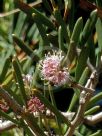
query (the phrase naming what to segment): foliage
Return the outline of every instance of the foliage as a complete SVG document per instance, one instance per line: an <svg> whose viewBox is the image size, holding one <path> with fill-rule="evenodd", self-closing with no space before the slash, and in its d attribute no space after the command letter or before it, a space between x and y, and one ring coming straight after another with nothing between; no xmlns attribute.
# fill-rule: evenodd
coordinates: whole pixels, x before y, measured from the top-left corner
<svg viewBox="0 0 102 136"><path fill-rule="evenodd" d="M76 1L66 0L48 0L38 0L30 3L25 0L23 2L19 0L6 0L2 3L4 8L0 16L0 86L0 114L2 122L1 124L5 123L5 127L0 126L0 133L4 136L15 135L16 132L19 131L18 135L23 135L34 136L32 135L41 136L50 136L54 135L63 136L72 136L73 134L76 136L94 136L102 135L101 125L102 119L102 112L100 107L101 103L102 95L100 83L101 79L102 57L101 59L102 47L102 41L101 37L102 33L102 8L101 10L102 4L101 0L92 0L88 1L82 0L78 3ZM65 101L68 105L66 111L60 111L57 106L56 101L57 101L54 97L55 93L61 93L65 89L65 96L67 91L73 95L70 101ZM98 118L94 121L90 119L89 116ZM83 16L84 11L88 15ZM59 98L63 104L63 99ZM8 105L10 110L6 110ZM8 119L9 123L7 124Z"/></svg>

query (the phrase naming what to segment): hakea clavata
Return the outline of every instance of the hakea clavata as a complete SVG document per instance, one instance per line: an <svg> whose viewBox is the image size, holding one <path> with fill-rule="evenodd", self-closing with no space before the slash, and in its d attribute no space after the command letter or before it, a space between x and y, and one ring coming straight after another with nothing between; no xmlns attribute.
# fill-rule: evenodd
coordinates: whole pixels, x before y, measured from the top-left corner
<svg viewBox="0 0 102 136"><path fill-rule="evenodd" d="M9 107L7 103L4 99L1 99L0 102L0 110L5 111L3 112L7 112L9 109Z"/></svg>
<svg viewBox="0 0 102 136"><path fill-rule="evenodd" d="M27 109L30 113L34 113L34 115L37 115L39 113L43 113L45 110L46 109L44 105L40 100L38 97L34 96L30 96L30 97L27 101ZM33 79L32 75L28 74L24 75L23 73L22 77L23 75L23 81L25 85L30 86L30 84L31 84ZM29 93L32 95L32 92Z"/></svg>
<svg viewBox="0 0 102 136"><path fill-rule="evenodd" d="M41 70L41 75L42 79L51 83L55 85L53 86L58 86L63 85L68 81L69 77L69 73L67 68L65 67L61 67L61 62L63 61L64 57L62 54L62 51L58 51L57 53L57 51L53 51L53 53L52 55L49 51L48 53L43 60L40 60L39 64L40 72Z"/></svg>
<svg viewBox="0 0 102 136"><path fill-rule="evenodd" d="M32 96L27 102L28 111L31 113L43 113L45 111L45 107L43 103L42 103L38 97L34 96Z"/></svg>

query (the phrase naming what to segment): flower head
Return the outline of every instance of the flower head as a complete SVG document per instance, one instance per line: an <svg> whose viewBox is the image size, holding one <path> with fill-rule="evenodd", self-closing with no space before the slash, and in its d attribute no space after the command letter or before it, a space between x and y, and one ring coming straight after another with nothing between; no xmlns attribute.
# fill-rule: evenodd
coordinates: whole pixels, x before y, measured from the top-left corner
<svg viewBox="0 0 102 136"><path fill-rule="evenodd" d="M4 99L1 99L0 102L0 109L5 112L7 112L9 109L9 107Z"/></svg>
<svg viewBox="0 0 102 136"><path fill-rule="evenodd" d="M32 97L28 100L27 104L29 113L30 111L30 113L39 112L37 113L42 112L43 113L45 109L44 103L43 105L42 102L35 96L36 97Z"/></svg>
<svg viewBox="0 0 102 136"><path fill-rule="evenodd" d="M49 54L44 56L46 57L44 59L40 61L41 71L41 73L42 79L50 82L54 84L55 86L58 85L58 86L61 85L65 84L67 82L69 75L69 73L65 67L61 68L61 61L63 60L64 56L62 56L62 52L61 51L59 52L53 52L52 56L51 53L47 53Z"/></svg>
<svg viewBox="0 0 102 136"><path fill-rule="evenodd" d="M22 74L24 83L29 85L32 81L33 78L32 75L28 74L27 75L23 75Z"/></svg>

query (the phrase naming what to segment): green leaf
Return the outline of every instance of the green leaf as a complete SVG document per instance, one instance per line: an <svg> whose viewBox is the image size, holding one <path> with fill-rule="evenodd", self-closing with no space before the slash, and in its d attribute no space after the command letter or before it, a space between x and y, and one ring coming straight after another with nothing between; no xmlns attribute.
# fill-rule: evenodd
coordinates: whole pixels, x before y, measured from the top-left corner
<svg viewBox="0 0 102 136"><path fill-rule="evenodd" d="M33 61L38 61L39 57L35 54L31 48L25 44L22 40L15 36L17 35L13 34L12 37L13 35L13 39L16 44L26 53L27 53L28 57L29 56L33 59L35 60Z"/></svg>
<svg viewBox="0 0 102 136"><path fill-rule="evenodd" d="M52 22L45 16L37 10L35 8L31 7L25 3L23 3L23 2L19 0L15 0L14 2L16 6L22 10L24 12L30 17L32 18L32 14L35 13L36 17L36 18L33 19L35 20L40 19L42 23L52 29L56 29L55 28Z"/></svg>
<svg viewBox="0 0 102 136"><path fill-rule="evenodd" d="M74 27L71 37L71 41L72 41L77 45L79 40L80 34L83 28L83 20L81 16L76 22L74 26Z"/></svg>
<svg viewBox="0 0 102 136"><path fill-rule="evenodd" d="M69 122L66 117L65 117L58 111L56 107L55 107L44 97L42 96L44 95L42 95L38 92L33 93L43 102L45 106L49 109L56 115L58 119L62 121L68 125L70 124L70 120Z"/></svg>
<svg viewBox="0 0 102 136"><path fill-rule="evenodd" d="M90 36L88 42L90 52L89 55L90 63L95 67L96 66L96 62L95 49L94 41L93 36Z"/></svg>
<svg viewBox="0 0 102 136"><path fill-rule="evenodd" d="M11 70L9 73L2 83L3 86L7 86L8 85L12 82L13 78L13 74Z"/></svg>
<svg viewBox="0 0 102 136"><path fill-rule="evenodd" d="M60 50L64 48L64 39L63 36L64 38L62 28L60 25L58 31L58 36L59 48Z"/></svg>
<svg viewBox="0 0 102 136"><path fill-rule="evenodd" d="M49 4L48 0L43 0L43 3L46 9L51 13L52 13L51 5Z"/></svg>
<svg viewBox="0 0 102 136"><path fill-rule="evenodd" d="M26 16L23 12L20 12L18 17L17 22L15 27L14 32L17 36L20 36L23 26L25 22Z"/></svg>
<svg viewBox="0 0 102 136"><path fill-rule="evenodd" d="M28 33L27 31L26 36L28 43L30 41L34 41L36 44L38 42L40 35L37 27L35 23L31 26L29 23L30 27L30 29L28 26ZM34 49L37 47L35 44Z"/></svg>
<svg viewBox="0 0 102 136"><path fill-rule="evenodd" d="M26 105L27 99L27 97L25 91L23 80L21 67L20 66L17 59L15 58L13 61L13 65L17 79L20 89L22 96L24 104Z"/></svg>
<svg viewBox="0 0 102 136"><path fill-rule="evenodd" d="M9 120L14 123L14 124L19 125L19 122L11 117L6 113L0 110L0 116L4 117L5 119Z"/></svg>
<svg viewBox="0 0 102 136"><path fill-rule="evenodd" d="M0 95L7 101L9 106L11 106L11 107L15 113L19 115L24 119L31 129L35 134L35 135L39 136L43 135L41 136L46 136L42 130L43 129L40 129L36 122L36 120L33 115L28 112L25 112L21 106L11 97L13 96L10 96L6 90L2 88L0 88Z"/></svg>
<svg viewBox="0 0 102 136"><path fill-rule="evenodd" d="M96 25L96 30L98 42L98 44L100 52L102 51L102 22L100 18L98 18Z"/></svg>
<svg viewBox="0 0 102 136"><path fill-rule="evenodd" d="M101 9L102 7L102 1L100 0L96 0L97 7L98 5Z"/></svg>
<svg viewBox="0 0 102 136"><path fill-rule="evenodd" d="M25 119L31 129L32 131L33 129L33 133L34 132L36 136L46 136L43 130L38 126L36 118L34 118L34 116L32 114L26 113L24 116Z"/></svg>
<svg viewBox="0 0 102 136"><path fill-rule="evenodd" d="M69 25L68 24L70 32L71 35L74 27L75 19L75 11L76 13L75 8L75 1L71 0L65 0L65 4L67 11L68 12L69 12L68 16L69 20L68 19Z"/></svg>
<svg viewBox="0 0 102 136"><path fill-rule="evenodd" d="M43 38L44 45L48 45L49 47L50 44L47 36L46 33L44 26L43 26L41 21L40 20L39 18L37 21L36 19L36 24L40 34L41 34L42 40ZM34 16L35 16L35 15L34 14Z"/></svg>
<svg viewBox="0 0 102 136"><path fill-rule="evenodd" d="M23 65L21 61L21 63L23 72L26 73L28 73L29 69L30 68L32 63L33 63L33 60L31 58L27 58L24 63Z"/></svg>
<svg viewBox="0 0 102 136"><path fill-rule="evenodd" d="M11 62L10 59L9 57L8 60L7 58L4 64L4 68L3 66L2 72L0 76L0 79L3 83L3 79L4 80L8 70Z"/></svg>
<svg viewBox="0 0 102 136"><path fill-rule="evenodd" d="M75 130L75 134L74 132L75 136L84 136L82 134L77 131L79 130Z"/></svg>
<svg viewBox="0 0 102 136"><path fill-rule="evenodd" d="M71 103L70 103L68 111L72 111L75 105L76 104L80 94L80 90L76 89L74 89L74 94L72 98ZM88 68L89 67L86 67L81 76L78 82L79 84L84 85L85 85L86 81L87 81L87 77L88 77L90 72Z"/></svg>
<svg viewBox="0 0 102 136"><path fill-rule="evenodd" d="M21 93L16 92L19 90L13 89L11 89L10 86L4 86L4 89L16 100L19 104L23 106L23 102L22 98ZM20 92L21 91L19 91L19 92Z"/></svg>
<svg viewBox="0 0 102 136"><path fill-rule="evenodd" d="M89 54L89 50L88 46L87 46L83 48L78 58L78 60L75 73L75 78L76 82L78 82L82 74L82 73L84 70L86 66L86 64Z"/></svg>
<svg viewBox="0 0 102 136"><path fill-rule="evenodd" d="M92 97L87 106L87 110L88 109L94 106L98 101L102 100L102 92L101 92L96 95Z"/></svg>
<svg viewBox="0 0 102 136"><path fill-rule="evenodd" d="M97 20L97 10L95 10L91 12L90 16L87 21L84 27L83 31L81 35L80 42L81 47L82 46L86 43L94 28Z"/></svg>
<svg viewBox="0 0 102 136"><path fill-rule="evenodd" d="M99 111L100 110L100 106L95 106L85 112L84 114L85 116L90 115L94 113Z"/></svg>
<svg viewBox="0 0 102 136"><path fill-rule="evenodd" d="M23 120L24 119L20 119L20 126L23 127L24 131L26 132L28 136L34 136L34 135L31 130L28 126Z"/></svg>
<svg viewBox="0 0 102 136"><path fill-rule="evenodd" d="M68 44L70 40L69 39L67 28L67 26L64 21L59 10L57 9L54 10L54 15L58 23L62 28L65 40L67 41Z"/></svg>
<svg viewBox="0 0 102 136"><path fill-rule="evenodd" d="M66 62L66 64L69 59L69 66L71 64L77 54L76 53L76 48L79 40L80 34L82 30L83 25L83 21L82 17L80 17L75 24L73 32L71 38L67 53L67 54L63 63L64 63Z"/></svg>
<svg viewBox="0 0 102 136"><path fill-rule="evenodd" d="M98 130L98 131L88 136L101 136L102 134L102 130Z"/></svg>

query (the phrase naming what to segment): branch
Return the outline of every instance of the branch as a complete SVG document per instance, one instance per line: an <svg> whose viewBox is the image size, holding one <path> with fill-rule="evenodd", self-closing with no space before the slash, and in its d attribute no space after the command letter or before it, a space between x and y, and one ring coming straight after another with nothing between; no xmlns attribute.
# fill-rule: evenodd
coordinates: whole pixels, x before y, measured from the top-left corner
<svg viewBox="0 0 102 136"><path fill-rule="evenodd" d="M70 78L67 80L69 80L69 84L70 83L72 88L76 88L80 90L81 92L83 90L87 92L93 92L93 89L91 88L85 87L75 82Z"/></svg>
<svg viewBox="0 0 102 136"><path fill-rule="evenodd" d="M1 87L3 86L0 86L0 96L5 99L5 100L8 104L10 108L11 107L14 112L15 113L20 116L22 116L20 117L24 119L22 120L25 120L29 127L32 129L33 133L34 133L38 136L40 136L42 132L42 136L46 136L36 123L35 119L34 118L30 113L26 112L25 111L14 99L10 96L6 90Z"/></svg>
<svg viewBox="0 0 102 136"><path fill-rule="evenodd" d="M87 125L90 125L91 126L96 124L102 122L102 112L100 112L94 115L89 115L85 117L84 118L83 122ZM67 119L71 121L75 115L75 112L61 112ZM55 115L51 116L53 119L54 116Z"/></svg>
<svg viewBox="0 0 102 136"><path fill-rule="evenodd" d="M20 9L16 8L18 9L15 9L6 13L0 13L0 18L5 17L11 15L20 11ZM33 7L37 7L38 5L42 3L42 0L39 0L35 2L29 4L29 6Z"/></svg>
<svg viewBox="0 0 102 136"><path fill-rule="evenodd" d="M79 4L80 8L81 8L87 11L87 10L91 11L95 9L99 10L98 11L98 15L101 19L102 17L102 8L99 8L101 7L94 5L96 4L93 4L90 2L86 0L80 0L80 6Z"/></svg>
<svg viewBox="0 0 102 136"><path fill-rule="evenodd" d="M66 136L73 136L74 130L75 132L76 127L84 121L84 113L87 105L89 101L92 96L94 91L93 88L95 88L95 87L97 83L96 81L97 73L95 70L94 73L93 71L90 77L85 86L86 89L84 90L81 91L79 102L79 107L75 117L73 121L72 121L70 126L68 130L65 135ZM86 88L91 88L89 89Z"/></svg>

